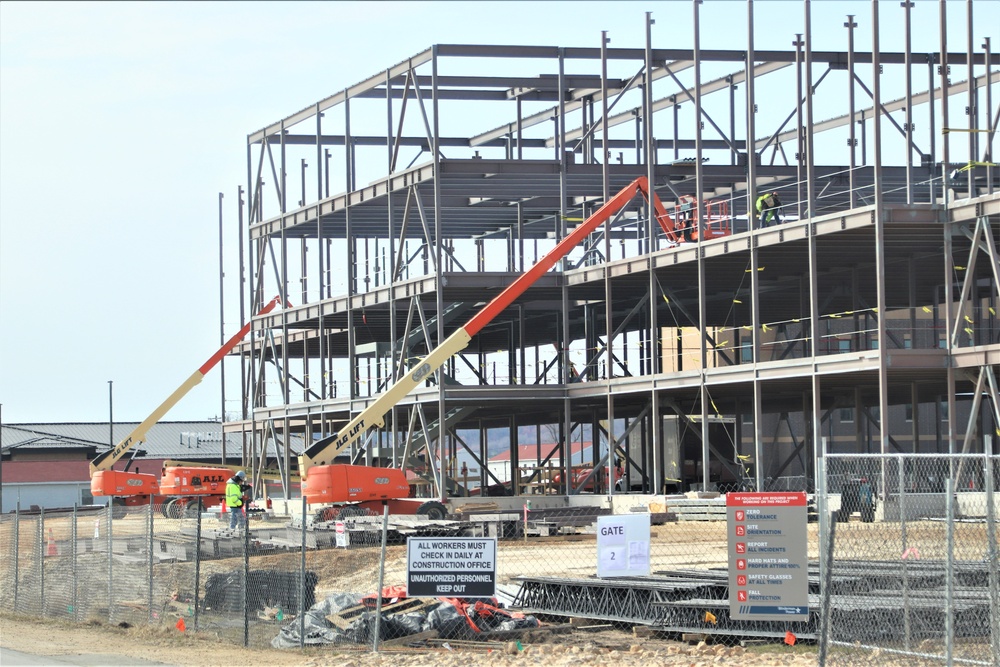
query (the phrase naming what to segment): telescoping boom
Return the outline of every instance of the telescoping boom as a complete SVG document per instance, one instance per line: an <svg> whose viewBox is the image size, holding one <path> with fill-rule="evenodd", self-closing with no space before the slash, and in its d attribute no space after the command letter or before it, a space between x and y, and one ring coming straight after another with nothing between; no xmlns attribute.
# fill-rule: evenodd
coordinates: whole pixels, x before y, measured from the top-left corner
<svg viewBox="0 0 1000 667"><path fill-rule="evenodd" d="M228 340L141 423L130 433L109 451L101 453L90 462L92 492L96 495L106 496L151 494L158 492L156 475L113 470L113 466L132 448L145 441L148 430L154 425L205 377L250 331L253 322L247 322L239 331ZM282 300L277 295L258 312L258 316L266 314L275 308Z"/></svg>
<svg viewBox="0 0 1000 667"><path fill-rule="evenodd" d="M558 244L479 311L463 326L458 329L414 367L334 435L321 439L305 450L299 458L299 473L303 479L303 492L310 502L323 502L335 494L330 487L334 478L330 473L335 466L331 465L336 458L370 428L384 426L384 415L412 390L453 356L467 347L471 339L601 224L610 219L626 206L639 193L652 205L654 216L668 238L675 242L679 241L673 221L655 192L651 190L646 177L639 177L620 191L565 237Z"/></svg>

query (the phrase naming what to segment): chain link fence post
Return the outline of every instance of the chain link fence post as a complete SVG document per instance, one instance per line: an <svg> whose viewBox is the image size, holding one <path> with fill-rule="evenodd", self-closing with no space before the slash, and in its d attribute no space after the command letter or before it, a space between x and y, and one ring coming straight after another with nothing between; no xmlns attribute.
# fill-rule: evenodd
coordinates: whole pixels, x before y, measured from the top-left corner
<svg viewBox="0 0 1000 667"><path fill-rule="evenodd" d="M79 557L78 504L74 502L71 529L72 569L72 616L72 620L76 622L79 620L78 610L79 606L78 600L79 590L78 572L79 564Z"/></svg>
<svg viewBox="0 0 1000 667"><path fill-rule="evenodd" d="M836 522L827 517L828 529L825 533L825 537L821 540L821 557L826 560L827 566L821 569L822 576L821 591L821 606L819 622L820 632L820 639L818 657L818 663L820 667L825 667L829 651L831 620L830 612L833 587L832 580L832 565L835 548Z"/></svg>
<svg viewBox="0 0 1000 667"><path fill-rule="evenodd" d="M154 498L151 494L149 500L148 533L147 550L148 578L147 576L148 587L147 624L152 625L153 619L153 611L154 599L153 597L154 567Z"/></svg>
<svg viewBox="0 0 1000 667"><path fill-rule="evenodd" d="M996 525L997 518L996 511L995 481L998 470L997 461L990 456L991 447L985 447L984 465L984 487L986 494L987 540L988 577L990 592L990 640L994 666L1000 666L1000 574L998 574L998 559L1000 555L998 551ZM988 438L986 443L991 443L992 438Z"/></svg>
<svg viewBox="0 0 1000 667"><path fill-rule="evenodd" d="M39 563L39 604L42 618L46 616L45 577L45 560L48 550L45 541L45 509L41 508L39 513L38 534L38 552L40 556Z"/></svg>
<svg viewBox="0 0 1000 667"><path fill-rule="evenodd" d="M199 629L199 616L201 604L200 602L201 550L202 528L202 507L201 500L199 497L198 502L198 511L196 519L195 532L194 557L194 583L193 606L193 624L196 633Z"/></svg>
<svg viewBox="0 0 1000 667"><path fill-rule="evenodd" d="M383 512L381 534L380 556L378 566L378 581L376 591L376 604L375 627L372 650L376 653L378 653L381 630L381 623L384 582L387 541L388 519L388 504L383 501Z"/></svg>
<svg viewBox="0 0 1000 667"><path fill-rule="evenodd" d="M819 566L821 605L826 592L827 575L831 565L831 560L827 547L831 525L828 492L826 480L827 476L826 441L824 437L822 455L816 458L816 479L814 483L815 492L818 530L817 543L817 557ZM822 616L818 621L823 621Z"/></svg>
<svg viewBox="0 0 1000 667"><path fill-rule="evenodd" d="M248 649L250 641L250 616L248 588L249 584L250 572L249 550L250 546L250 535L248 517L244 516L243 521L242 548L243 562L242 583L241 588L243 619L243 646ZM231 511L241 511L242 507L231 509Z"/></svg>
<svg viewBox="0 0 1000 667"><path fill-rule="evenodd" d="M898 493L899 517L902 553L907 553L907 524L905 478L905 457L898 457ZM909 564L908 559L902 559L902 579L904 643L904 650L911 651L911 620L909 598L910 589L909 582Z"/></svg>
<svg viewBox="0 0 1000 667"><path fill-rule="evenodd" d="M112 499L109 497L107 505L107 565L108 609L108 622L113 624L113 610L114 606L113 593L113 508Z"/></svg>
<svg viewBox="0 0 1000 667"><path fill-rule="evenodd" d="M37 519L27 519L22 515L17 525L15 558L19 561L16 569L17 587L15 591L17 603L15 610L21 613L40 615L40 609L35 606L35 602L38 597L36 591L39 580L39 573L37 569L41 565L38 547L38 539L39 528ZM22 538L20 534L22 530L26 533Z"/></svg>
<svg viewBox="0 0 1000 667"><path fill-rule="evenodd" d="M42 534L40 526L40 518L32 522L33 533L32 537L31 568L33 571L33 579L30 583L34 585L34 599L29 600L31 612L30 613L41 616L42 612L40 604L41 600L41 596L38 586L42 582L43 572L43 564L44 544L42 541Z"/></svg>
<svg viewBox="0 0 1000 667"><path fill-rule="evenodd" d="M307 498L305 493L301 493L301 515L300 548L301 552L300 557L299 600L299 647L302 651L305 647L306 579L306 546Z"/></svg>
<svg viewBox="0 0 1000 667"><path fill-rule="evenodd" d="M14 573L13 595L14 603L14 609L18 609L19 597L19 581L20 577L19 573L20 553L20 520L19 505L15 508L14 521L13 550L12 556Z"/></svg>
<svg viewBox="0 0 1000 667"><path fill-rule="evenodd" d="M945 657L947 666L954 664L954 643L955 633L954 620L955 574L954 561L955 539L954 533L955 511L955 497L954 460L949 457L948 476L946 482L946 541L945 586Z"/></svg>
<svg viewBox="0 0 1000 667"><path fill-rule="evenodd" d="M19 612L34 615L41 616L41 608L38 603L42 600L38 589L41 578L42 558L45 550L39 547L41 534L39 517L28 519L22 517L18 531L19 538L17 556L23 562L18 568L18 575L19 581L18 594ZM25 535L20 539L20 530L25 531ZM23 554L21 550L25 550L29 553ZM21 559L22 554L26 558Z"/></svg>

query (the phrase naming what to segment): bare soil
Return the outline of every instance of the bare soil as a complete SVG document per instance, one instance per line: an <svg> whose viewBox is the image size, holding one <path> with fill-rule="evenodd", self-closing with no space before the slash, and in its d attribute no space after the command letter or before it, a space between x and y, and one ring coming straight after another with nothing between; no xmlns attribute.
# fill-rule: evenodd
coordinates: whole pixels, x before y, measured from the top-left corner
<svg viewBox="0 0 1000 667"><path fill-rule="evenodd" d="M74 655L122 656L116 664L127 664L128 657L182 667L229 667L240 664L299 665L310 667L349 667L406 666L465 667L480 665L545 665L549 667L583 667L600 665L634 667L654 665L675 666L699 666L725 663L761 667L775 665L802 667L816 665L815 647L774 645L749 647L686 643L653 637L637 638L623 630L580 631L548 635L539 632L540 641L504 642L491 642L476 646L465 643L450 648L416 649L385 649L376 654L367 649L349 650L328 647L300 650L246 649L219 641L212 632L192 633L161 626L140 626L124 628L100 623L75 624L60 620L29 618L2 612L0 616L0 647L65 660Z"/></svg>

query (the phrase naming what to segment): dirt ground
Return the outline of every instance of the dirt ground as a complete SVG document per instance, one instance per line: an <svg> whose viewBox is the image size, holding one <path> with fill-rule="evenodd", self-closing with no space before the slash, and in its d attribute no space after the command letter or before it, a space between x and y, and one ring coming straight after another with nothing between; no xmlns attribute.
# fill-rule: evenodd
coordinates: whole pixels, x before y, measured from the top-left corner
<svg viewBox="0 0 1000 667"><path fill-rule="evenodd" d="M817 664L815 646L792 646L776 645L744 647L686 643L657 638L634 638L632 633L620 630L582 631L550 635L538 642L522 641L520 648L513 642L419 650L349 651L327 647L305 650L246 649L218 642L212 633L182 633L166 626L120 627L99 623L77 624L51 619L39 620L2 612L0 616L0 646L22 652L65 659L78 655L123 656L116 664L127 664L128 658L159 662L180 667L230 667L235 664L300 665L307 667L351 667L408 666L465 667L480 665L543 665L553 667L621 666L625 667L672 666L700 666L724 663L761 667L774 665L803 667Z"/></svg>

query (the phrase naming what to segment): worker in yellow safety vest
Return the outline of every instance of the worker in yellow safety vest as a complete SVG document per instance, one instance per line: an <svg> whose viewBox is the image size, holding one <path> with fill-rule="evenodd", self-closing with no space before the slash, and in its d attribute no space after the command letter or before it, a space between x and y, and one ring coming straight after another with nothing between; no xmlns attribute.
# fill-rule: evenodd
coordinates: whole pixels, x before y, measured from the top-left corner
<svg viewBox="0 0 1000 667"><path fill-rule="evenodd" d="M227 481L226 488L226 503L230 516L230 529L235 529L243 525L245 521L244 508L244 492L245 488L244 481L246 476L244 471L239 471Z"/></svg>
<svg viewBox="0 0 1000 667"><path fill-rule="evenodd" d="M783 204L778 197L777 192L768 192L758 197L756 201L756 208L759 215L759 227L762 228L768 225L772 220L777 224L781 223L780 209Z"/></svg>

